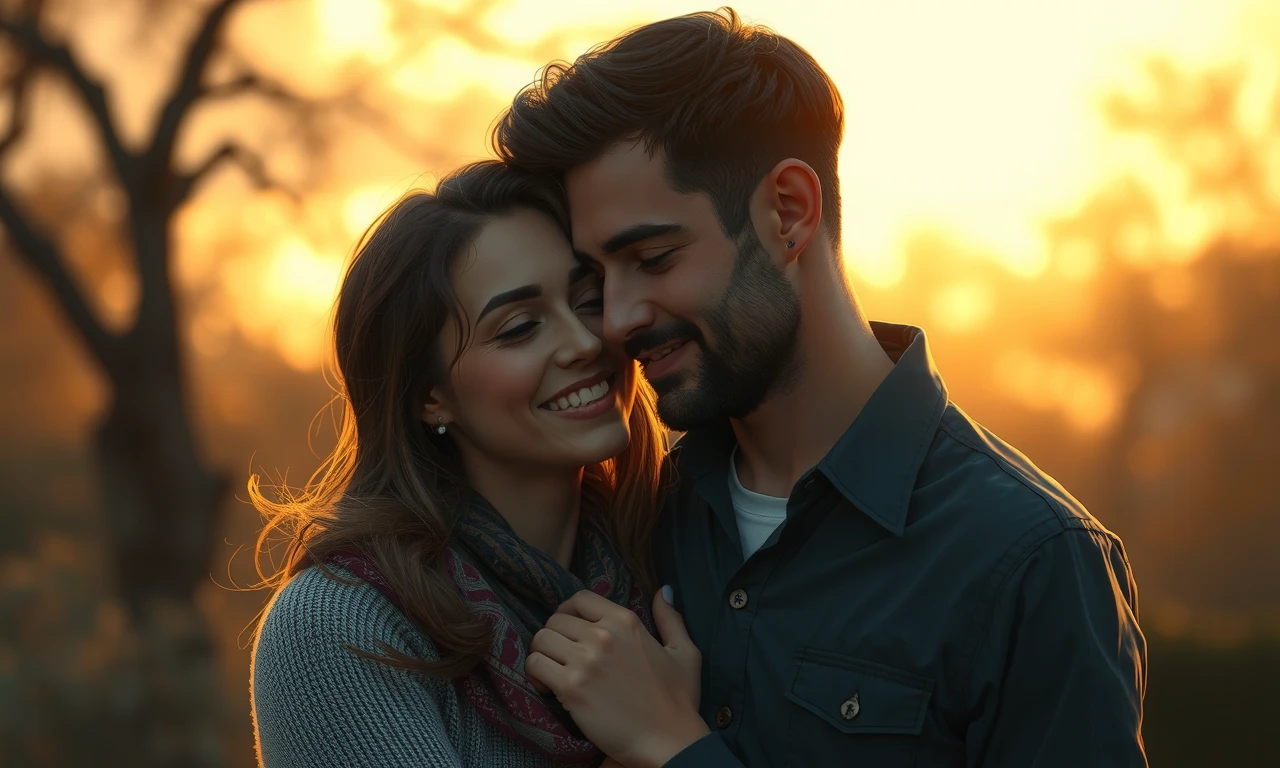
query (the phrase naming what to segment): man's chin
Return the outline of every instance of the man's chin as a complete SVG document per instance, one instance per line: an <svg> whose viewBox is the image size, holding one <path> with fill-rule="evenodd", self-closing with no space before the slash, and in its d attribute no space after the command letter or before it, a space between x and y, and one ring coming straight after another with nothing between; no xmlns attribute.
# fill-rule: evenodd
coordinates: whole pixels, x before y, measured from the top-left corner
<svg viewBox="0 0 1280 768"><path fill-rule="evenodd" d="M660 401L685 389L692 389L692 382L687 381L687 377L681 372L674 371L663 376L655 378L650 378L646 376L646 380L657 395Z"/></svg>
<svg viewBox="0 0 1280 768"><path fill-rule="evenodd" d="M659 390L655 384L655 390L658 394L657 407L658 416L667 427L676 431L685 432L707 426L723 420L722 415L709 409L696 384L691 382L686 384L676 384L668 390Z"/></svg>

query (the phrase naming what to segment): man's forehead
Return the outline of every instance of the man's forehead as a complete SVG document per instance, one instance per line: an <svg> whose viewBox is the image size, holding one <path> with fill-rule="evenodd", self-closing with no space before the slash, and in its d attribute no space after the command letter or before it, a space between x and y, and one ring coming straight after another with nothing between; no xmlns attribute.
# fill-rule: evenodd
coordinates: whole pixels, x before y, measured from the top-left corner
<svg viewBox="0 0 1280 768"><path fill-rule="evenodd" d="M651 153L642 139L627 139L615 143L608 147L592 160L570 171L568 177L584 173L597 173L603 171L615 171L628 172L647 171L651 168L660 173L665 164L665 154L660 148L656 148Z"/></svg>
<svg viewBox="0 0 1280 768"><path fill-rule="evenodd" d="M589 205L597 199L624 198L638 194L651 195L673 192L665 176L665 159L660 156L652 157L643 149L643 145L618 145L593 160L570 170L565 175L566 191L572 205Z"/></svg>
<svg viewBox="0 0 1280 768"><path fill-rule="evenodd" d="M681 209L684 196L672 189L664 173L665 161L660 155L649 156L641 142L616 145L596 159L566 173L565 182L575 246L586 249L595 250L616 233L640 223L672 219Z"/></svg>

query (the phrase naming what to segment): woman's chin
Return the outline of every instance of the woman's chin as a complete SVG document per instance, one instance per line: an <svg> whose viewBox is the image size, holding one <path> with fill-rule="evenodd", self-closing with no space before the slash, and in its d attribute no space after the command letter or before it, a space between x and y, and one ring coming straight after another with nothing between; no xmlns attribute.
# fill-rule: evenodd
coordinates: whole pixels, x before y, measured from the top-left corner
<svg viewBox="0 0 1280 768"><path fill-rule="evenodd" d="M574 442L578 442L580 450L576 451L581 457L581 462L584 466L599 463L616 457L625 450L629 442L629 429L624 421L613 425L603 425L589 435L583 435Z"/></svg>

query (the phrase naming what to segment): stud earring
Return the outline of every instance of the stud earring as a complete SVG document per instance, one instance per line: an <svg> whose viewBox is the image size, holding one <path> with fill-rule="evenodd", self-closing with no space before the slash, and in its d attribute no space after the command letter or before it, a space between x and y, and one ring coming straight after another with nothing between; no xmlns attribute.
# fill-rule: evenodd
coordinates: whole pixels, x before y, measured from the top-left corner
<svg viewBox="0 0 1280 768"><path fill-rule="evenodd" d="M786 243L786 247L789 249L794 248L796 244L794 240L790 240Z"/></svg>
<svg viewBox="0 0 1280 768"><path fill-rule="evenodd" d="M437 433L441 435L445 435L447 428L443 421L443 417L438 417L438 425L436 429Z"/></svg>

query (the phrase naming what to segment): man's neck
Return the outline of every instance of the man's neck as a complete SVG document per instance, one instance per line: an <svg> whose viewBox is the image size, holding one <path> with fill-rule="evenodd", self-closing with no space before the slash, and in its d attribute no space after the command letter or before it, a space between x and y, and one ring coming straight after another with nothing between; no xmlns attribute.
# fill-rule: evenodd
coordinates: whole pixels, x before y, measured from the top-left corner
<svg viewBox="0 0 1280 768"><path fill-rule="evenodd" d="M740 455L738 469L740 481L747 489L770 496L788 497L794 484L834 446L893 367L858 308L844 272L819 261L798 269L797 287L801 298L801 320L797 358L799 372L787 392L775 393L747 417L732 422Z"/></svg>
<svg viewBox="0 0 1280 768"><path fill-rule="evenodd" d="M582 468L557 471L548 467L526 467L488 457L475 456L474 451L463 449L463 462L468 478L472 485L505 519L519 538L552 557L565 568L569 567L576 540L580 511Z"/></svg>

